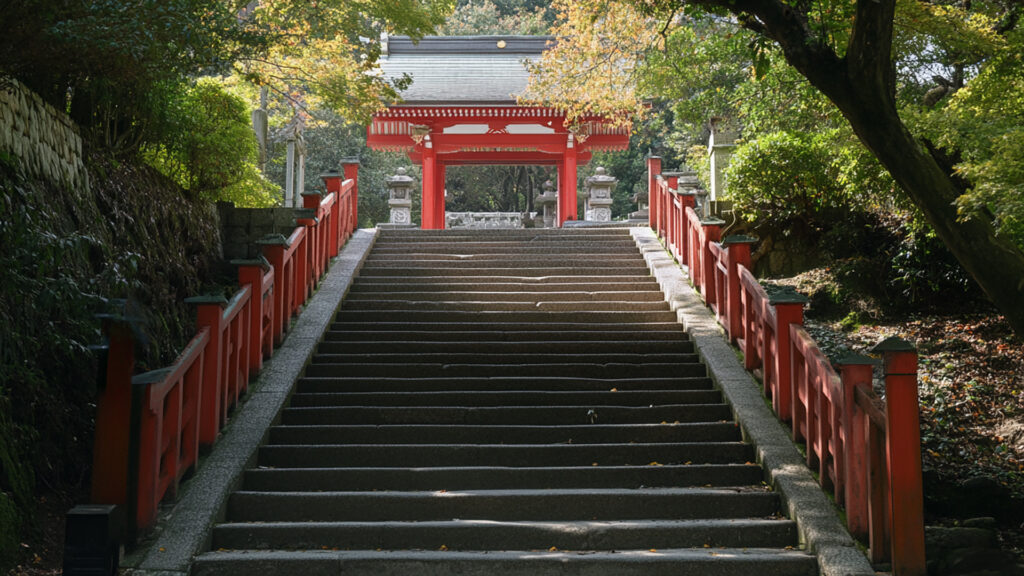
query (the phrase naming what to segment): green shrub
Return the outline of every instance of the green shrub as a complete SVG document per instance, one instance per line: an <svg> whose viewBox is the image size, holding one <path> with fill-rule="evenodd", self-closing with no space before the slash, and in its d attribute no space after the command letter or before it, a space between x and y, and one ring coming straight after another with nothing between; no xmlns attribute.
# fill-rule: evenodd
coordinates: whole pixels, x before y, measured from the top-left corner
<svg viewBox="0 0 1024 576"><path fill-rule="evenodd" d="M0 571L5 570L13 566L15 560L19 542L20 518L14 503L7 493L0 491Z"/></svg>
<svg viewBox="0 0 1024 576"><path fill-rule="evenodd" d="M844 183L842 176L843 164L838 161L832 132L813 134L789 132L774 132L737 146L727 173L729 196L736 204L738 212L747 219L770 225L801 225L808 228L820 228L828 215L848 206L851 191Z"/></svg>
<svg viewBox="0 0 1024 576"><path fill-rule="evenodd" d="M190 86L179 86L172 92L159 143L143 148L143 157L151 165L175 181L193 197L216 201L230 201L241 207L264 207L276 204L277 187L265 179L257 168L257 143L251 127L246 105L242 99L229 93L217 82L207 79Z"/></svg>

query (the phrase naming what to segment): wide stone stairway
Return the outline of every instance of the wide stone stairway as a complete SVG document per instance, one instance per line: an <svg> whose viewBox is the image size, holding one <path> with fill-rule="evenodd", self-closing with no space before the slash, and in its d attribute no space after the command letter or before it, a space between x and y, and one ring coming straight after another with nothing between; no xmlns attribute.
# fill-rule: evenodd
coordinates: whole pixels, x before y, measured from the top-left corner
<svg viewBox="0 0 1024 576"><path fill-rule="evenodd" d="M667 304L625 228L494 231L383 231L289 403L228 505L226 521L214 527L212 550L196 559L193 574L517 575L576 574L615 575L817 575L816 558L798 549L796 524L780 515L780 498L762 483L763 475L730 412Z"/></svg>

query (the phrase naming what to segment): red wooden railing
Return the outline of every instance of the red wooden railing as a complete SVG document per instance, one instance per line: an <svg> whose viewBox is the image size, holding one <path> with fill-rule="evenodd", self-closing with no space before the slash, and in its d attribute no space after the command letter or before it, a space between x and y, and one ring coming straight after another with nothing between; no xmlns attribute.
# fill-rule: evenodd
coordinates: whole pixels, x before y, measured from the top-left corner
<svg viewBox="0 0 1024 576"><path fill-rule="evenodd" d="M197 305L197 334L170 367L135 376L133 321L124 315L104 316L104 330L108 340L105 382L98 398L91 499L94 504L115 504L126 508L131 539L154 524L161 500L175 495L181 478L196 465L200 447L212 445L227 421L230 412L289 328L291 317L297 313L356 226L356 171L346 168L347 180L336 173L324 175L328 193L305 196L307 209L288 238L280 235L260 241L263 258L237 262L240 289L228 300L221 296L190 298L186 301Z"/></svg>
<svg viewBox="0 0 1024 576"><path fill-rule="evenodd" d="M884 357L886 399L883 403L872 391L873 359L852 354L837 361L837 371L802 325L805 299L794 291L766 291L749 270L753 238L732 236L721 239L723 220L702 219L696 214L693 195L678 192L674 178L660 176L660 159L649 158L650 224L679 263L687 269L691 280L730 338L743 352L745 367L760 376L765 394L780 419L791 424L794 441L806 443L807 465L818 472L821 485L835 494L836 502L845 508L850 533L868 544L872 562L890 561L896 576L924 576L925 568L919 413L917 398L916 352L910 344L897 339L886 340L872 350Z"/></svg>

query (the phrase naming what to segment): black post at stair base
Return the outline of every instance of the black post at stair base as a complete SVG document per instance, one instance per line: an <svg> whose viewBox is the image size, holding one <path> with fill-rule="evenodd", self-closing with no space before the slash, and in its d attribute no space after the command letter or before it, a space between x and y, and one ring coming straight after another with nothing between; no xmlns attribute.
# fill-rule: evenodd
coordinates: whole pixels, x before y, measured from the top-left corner
<svg viewBox="0 0 1024 576"><path fill-rule="evenodd" d="M64 576L112 576L118 573L120 557L121 543L124 537L124 519L122 510L116 505L80 505L71 509L66 516L63 572Z"/></svg>

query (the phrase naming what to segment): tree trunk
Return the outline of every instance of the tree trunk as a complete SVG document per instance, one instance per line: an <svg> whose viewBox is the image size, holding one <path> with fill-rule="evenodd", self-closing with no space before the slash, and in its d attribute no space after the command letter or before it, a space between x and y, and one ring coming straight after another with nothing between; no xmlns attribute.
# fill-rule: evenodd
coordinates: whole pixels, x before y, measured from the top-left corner
<svg viewBox="0 0 1024 576"><path fill-rule="evenodd" d="M898 115L895 100L895 74L891 54L895 0L858 0L856 18L845 57L840 58L811 31L805 16L779 0L728 0L724 3L712 0L708 3L732 9L741 18L757 18L745 21L748 27L778 42L788 62L833 102L847 119L857 136L888 170L932 226L939 237L959 262L1006 317L1017 334L1024 335L1024 253L1011 241L996 235L993 223L980 215L958 222L955 201L964 191L949 169L945 169L911 134Z"/></svg>

